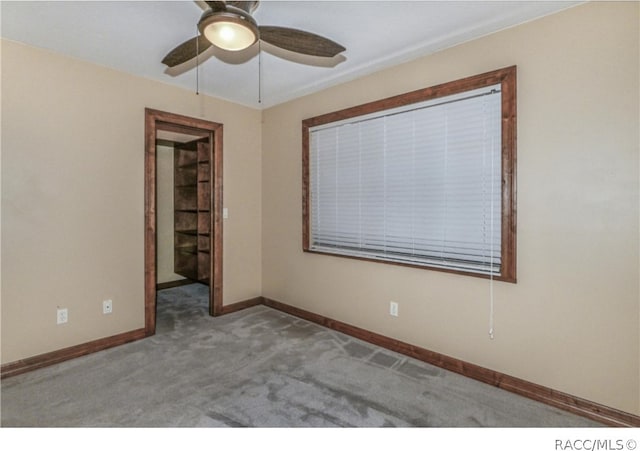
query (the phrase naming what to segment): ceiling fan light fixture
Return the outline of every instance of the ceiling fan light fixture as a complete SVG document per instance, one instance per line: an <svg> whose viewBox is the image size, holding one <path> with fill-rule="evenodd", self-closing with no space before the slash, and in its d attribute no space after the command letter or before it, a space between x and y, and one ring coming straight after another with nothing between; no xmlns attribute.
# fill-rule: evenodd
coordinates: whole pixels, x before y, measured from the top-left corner
<svg viewBox="0 0 640 451"><path fill-rule="evenodd" d="M315 57L332 58L346 50L343 46L322 36L294 28L275 26L258 26L251 14L258 6L259 0L249 1L205 1L209 8L203 13L198 24L198 35L182 43L173 49L163 58L162 63L171 68L196 58L212 45L230 51L238 51L248 48L259 40L279 48L304 55Z"/></svg>
<svg viewBox="0 0 640 451"><path fill-rule="evenodd" d="M257 26L251 17L232 11L223 11L204 15L199 24L200 32L214 45L225 50L234 51L244 50L254 44L258 39L259 30Z"/></svg>

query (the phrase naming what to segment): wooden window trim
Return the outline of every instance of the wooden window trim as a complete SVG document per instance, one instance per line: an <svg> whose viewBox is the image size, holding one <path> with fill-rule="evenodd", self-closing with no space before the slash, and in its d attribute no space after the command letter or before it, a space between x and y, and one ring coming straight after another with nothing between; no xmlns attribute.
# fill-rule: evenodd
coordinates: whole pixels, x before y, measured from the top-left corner
<svg viewBox="0 0 640 451"><path fill-rule="evenodd" d="M502 191L501 249L502 255L501 274L492 276L494 280L516 283L516 158L517 120L516 95L517 91L516 76L516 65L426 88L302 120L302 179L303 247L304 252L329 255L347 258L461 274L490 279L490 275L468 272L460 270L388 261L356 256L348 256L314 250L310 249L310 214L309 133L313 127L429 100L498 84L501 84L502 96L501 114L502 120Z"/></svg>

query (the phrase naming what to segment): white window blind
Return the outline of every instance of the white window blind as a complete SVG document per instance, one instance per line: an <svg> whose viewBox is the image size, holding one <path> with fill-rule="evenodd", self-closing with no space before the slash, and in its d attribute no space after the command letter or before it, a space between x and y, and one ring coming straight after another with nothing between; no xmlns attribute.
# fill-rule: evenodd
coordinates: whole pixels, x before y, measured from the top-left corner
<svg viewBox="0 0 640 451"><path fill-rule="evenodd" d="M311 128L309 138L310 250L489 274L500 274L501 256L501 108L500 84L477 90Z"/></svg>

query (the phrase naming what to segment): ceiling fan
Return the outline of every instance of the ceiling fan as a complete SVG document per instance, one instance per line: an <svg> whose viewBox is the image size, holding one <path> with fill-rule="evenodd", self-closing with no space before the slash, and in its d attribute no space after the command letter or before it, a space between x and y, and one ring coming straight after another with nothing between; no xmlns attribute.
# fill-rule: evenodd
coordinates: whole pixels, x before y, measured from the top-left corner
<svg viewBox="0 0 640 451"><path fill-rule="evenodd" d="M222 49L232 51L239 51L247 48L259 41L263 41L280 48L301 54L320 57L333 57L346 50L343 46L324 37L308 32L292 28L272 26L259 26L251 15L259 5L259 1L205 1L209 8L202 15L198 23L199 36L189 39L172 50L163 58L162 63L170 67L177 66L194 58L213 45Z"/></svg>

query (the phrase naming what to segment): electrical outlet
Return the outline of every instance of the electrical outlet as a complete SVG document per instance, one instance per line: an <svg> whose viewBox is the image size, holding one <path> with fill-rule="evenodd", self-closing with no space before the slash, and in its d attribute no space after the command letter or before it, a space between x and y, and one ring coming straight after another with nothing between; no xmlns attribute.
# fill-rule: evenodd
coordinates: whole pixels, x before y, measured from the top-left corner
<svg viewBox="0 0 640 451"><path fill-rule="evenodd" d="M57 324L63 324L68 322L68 309L66 308L58 308L57 311Z"/></svg>
<svg viewBox="0 0 640 451"><path fill-rule="evenodd" d="M390 306L389 315L397 317L398 315L398 303L394 302L390 302Z"/></svg>
<svg viewBox="0 0 640 451"><path fill-rule="evenodd" d="M103 301L103 314L108 314L112 313L112 300L110 299L108 299Z"/></svg>

